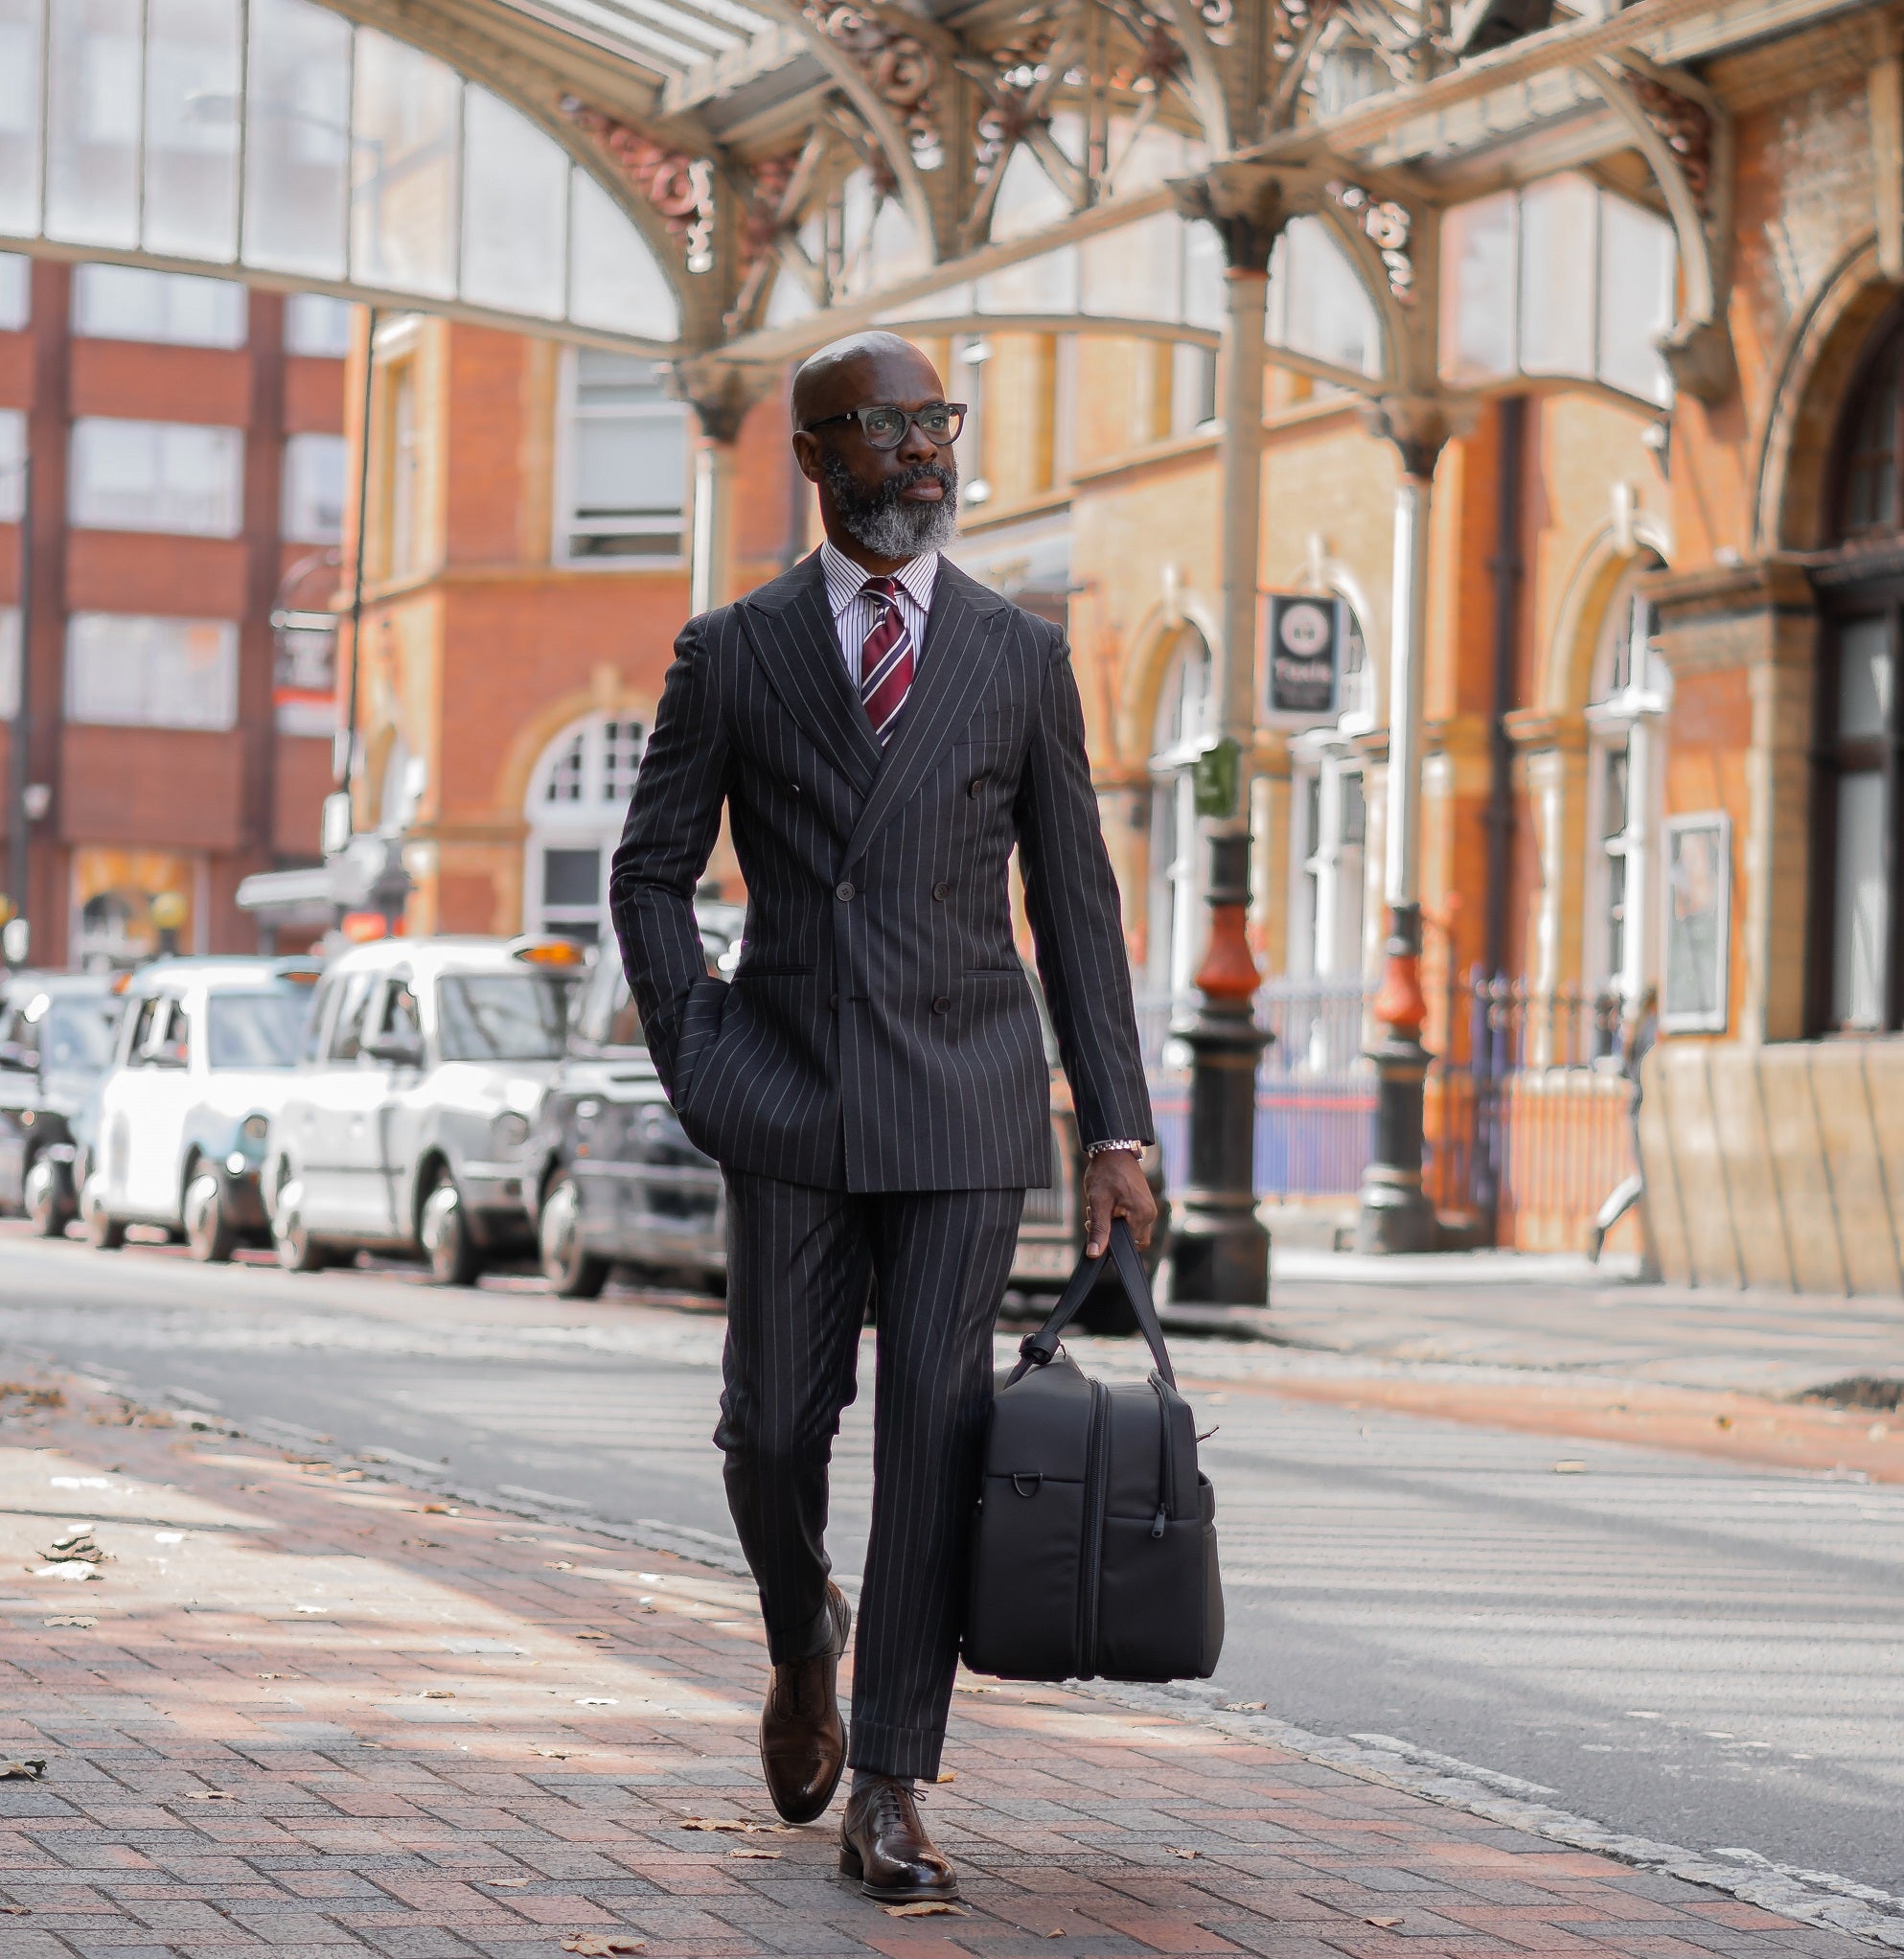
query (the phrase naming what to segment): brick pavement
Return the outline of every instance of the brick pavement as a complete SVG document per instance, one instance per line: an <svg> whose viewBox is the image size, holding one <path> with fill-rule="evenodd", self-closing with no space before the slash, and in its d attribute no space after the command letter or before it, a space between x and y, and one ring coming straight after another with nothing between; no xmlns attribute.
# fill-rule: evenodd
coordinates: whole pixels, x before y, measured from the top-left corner
<svg viewBox="0 0 1904 1959"><path fill-rule="evenodd" d="M1698 1886L1583 1853L1187 1717L1135 1712L1064 1690L960 1682L943 1786L929 1791L929 1820L965 1874L964 1916L894 1919L835 1878L836 1817L797 1832L774 1826L752 1753L764 1653L747 1588L703 1567L582 1532L436 1502L392 1483L152 1415L67 1383L65 1407L34 1409L0 1390L0 1757L46 1759L44 1781L0 1781L0 1948L6 1958L370 1952L404 1959L542 1953L625 1938L659 1959L744 1959L752 1954L1260 1954L1281 1959L1623 1955L1638 1959L1848 1953L1852 1943ZM89 1524L105 1560L94 1580L43 1576L46 1550L74 1524Z"/></svg>

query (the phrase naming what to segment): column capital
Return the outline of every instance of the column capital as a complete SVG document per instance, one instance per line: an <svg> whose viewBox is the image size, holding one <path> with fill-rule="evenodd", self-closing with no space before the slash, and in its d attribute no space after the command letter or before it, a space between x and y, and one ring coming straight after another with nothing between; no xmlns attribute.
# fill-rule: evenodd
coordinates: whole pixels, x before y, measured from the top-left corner
<svg viewBox="0 0 1904 1959"><path fill-rule="evenodd" d="M1312 170L1277 168L1251 162L1232 161L1214 164L1200 176L1173 180L1168 184L1182 218L1207 221L1220 233L1230 273L1266 275L1272 248L1290 218L1313 208L1320 193L1320 176Z"/></svg>
<svg viewBox="0 0 1904 1959"><path fill-rule="evenodd" d="M672 391L694 408L703 437L725 445L736 441L748 411L770 392L779 380L780 371L775 365L732 363L705 354L676 362L672 378Z"/></svg>
<svg viewBox="0 0 1904 1959"><path fill-rule="evenodd" d="M1468 399L1436 394L1398 394L1382 396L1363 404L1363 416L1370 432L1391 443L1399 453L1405 476L1425 480L1432 479L1441 450L1448 441L1470 433L1478 417L1478 403Z"/></svg>

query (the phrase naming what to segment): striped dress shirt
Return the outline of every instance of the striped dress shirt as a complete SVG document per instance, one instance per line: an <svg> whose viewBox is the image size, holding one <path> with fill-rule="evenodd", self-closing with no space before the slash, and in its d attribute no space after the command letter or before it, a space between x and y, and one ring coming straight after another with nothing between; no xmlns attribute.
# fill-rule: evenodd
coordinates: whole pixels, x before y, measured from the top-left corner
<svg viewBox="0 0 1904 1959"><path fill-rule="evenodd" d="M879 618L881 610L862 590L871 574L826 541L820 547L828 602L840 650L856 691L860 687L862 648ZM901 617L911 634L916 678L937 579L939 553L930 550L904 564L893 576Z"/></svg>

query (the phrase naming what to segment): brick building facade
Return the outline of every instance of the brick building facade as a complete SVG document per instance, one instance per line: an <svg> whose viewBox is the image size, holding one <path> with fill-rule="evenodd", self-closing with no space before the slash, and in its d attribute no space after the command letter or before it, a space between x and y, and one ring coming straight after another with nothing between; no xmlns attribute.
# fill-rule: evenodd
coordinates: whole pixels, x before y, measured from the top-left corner
<svg viewBox="0 0 1904 1959"><path fill-rule="evenodd" d="M251 950L258 935L234 900L243 875L316 855L319 808L330 780L331 672L322 644L309 673L285 668L271 617L300 566L303 605L330 605L342 504L342 355L350 310L332 300L252 291L230 282L122 267L8 257L0 259L0 714L11 771L23 672L31 724L28 915L35 962L122 961L157 950L163 933L183 951ZM32 456L32 581L22 594L22 459Z"/></svg>

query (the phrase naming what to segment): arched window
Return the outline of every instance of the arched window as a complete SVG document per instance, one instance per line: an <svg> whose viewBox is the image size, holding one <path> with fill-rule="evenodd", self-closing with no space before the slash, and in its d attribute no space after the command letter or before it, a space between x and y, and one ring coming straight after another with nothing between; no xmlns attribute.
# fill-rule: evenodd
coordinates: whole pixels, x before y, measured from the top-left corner
<svg viewBox="0 0 1904 1959"><path fill-rule="evenodd" d="M1582 980L1591 992L1615 991L1631 1003L1653 978L1658 958L1646 933L1653 884L1652 848L1657 802L1655 748L1649 732L1666 702L1670 676L1654 649L1658 629L1658 608L1636 588L1644 573L1661 568L1661 561L1649 553L1621 580L1606 609L1595 653L1589 708L1588 852Z"/></svg>
<svg viewBox="0 0 1904 1959"><path fill-rule="evenodd" d="M645 743L646 727L629 717L595 714L565 727L544 751L532 775L526 809L529 829L524 885L524 931L556 933L592 944L603 935L607 912L607 883L610 856L621 830Z"/></svg>
<svg viewBox="0 0 1904 1959"><path fill-rule="evenodd" d="M1196 628L1183 628L1159 694L1150 766L1154 785L1149 913L1150 988L1174 998L1188 995L1205 933L1206 866L1200 849L1192 771L1207 735L1214 731L1217 707L1211 693L1211 654Z"/></svg>
<svg viewBox="0 0 1904 1959"><path fill-rule="evenodd" d="M1339 609L1342 637L1337 720L1293 733L1290 744L1289 888L1287 972L1291 979L1354 980L1363 970L1366 812L1362 755L1352 737L1373 726L1373 690L1363 628L1351 605L1343 598Z"/></svg>
<svg viewBox="0 0 1904 1959"><path fill-rule="evenodd" d="M1904 718L1896 697L1900 637L1904 635L1904 585L1893 543L1901 530L1900 468L1904 468L1904 313L1880 330L1847 399L1839 428L1834 476L1837 554L1813 571L1824 613L1815 710L1812 890L1814 906L1809 1019L1816 1031L1893 1031L1904 1025L1903 870L1899 762L1904 762Z"/></svg>

